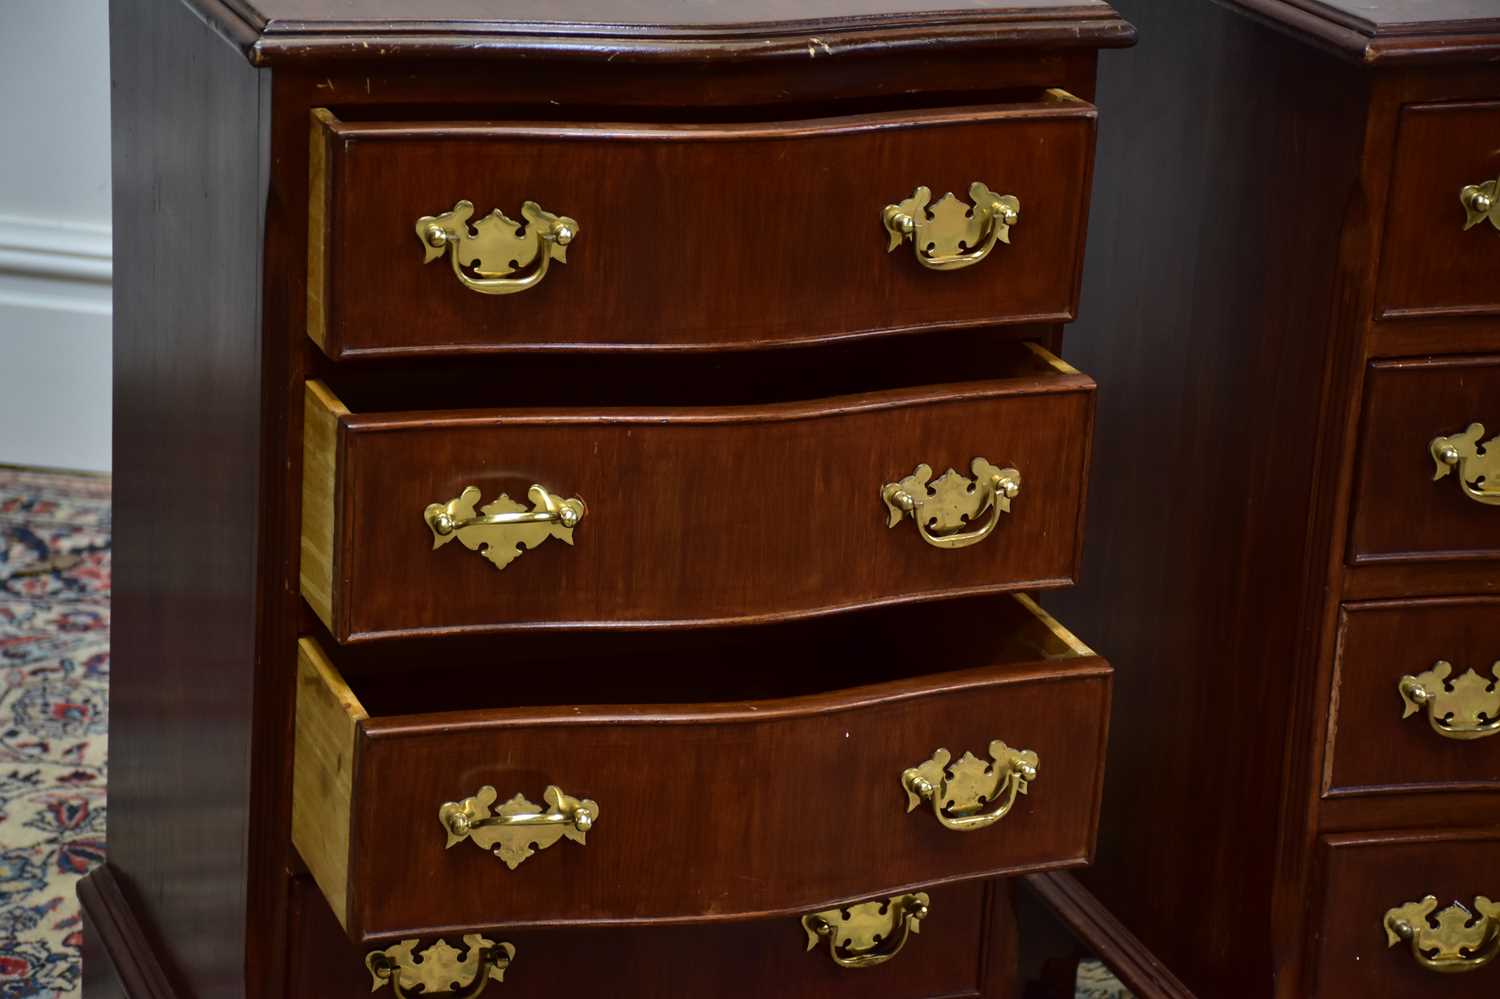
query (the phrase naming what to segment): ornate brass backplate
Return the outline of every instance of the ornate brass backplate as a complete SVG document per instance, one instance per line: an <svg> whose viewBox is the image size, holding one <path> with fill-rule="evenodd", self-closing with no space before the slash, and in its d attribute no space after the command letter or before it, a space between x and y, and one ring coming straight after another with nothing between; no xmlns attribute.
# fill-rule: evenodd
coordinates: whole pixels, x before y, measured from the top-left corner
<svg viewBox="0 0 1500 999"><path fill-rule="evenodd" d="M828 940L830 956L840 967L853 969L877 966L894 958L905 946L911 935L920 932L920 923L931 911L928 894L919 892L897 896L886 901L872 901L805 915L801 919L807 938L807 951L813 950L821 940Z"/></svg>
<svg viewBox="0 0 1500 999"><path fill-rule="evenodd" d="M444 503L432 503L425 508L423 517L432 533L434 551L456 538L467 548L479 552L501 571L525 551L536 547L551 538L573 545L572 529L587 515L587 507L580 498L565 499L534 483L527 494L533 505L530 509L503 494L476 512L475 505L483 495L476 486L467 486L459 496Z"/></svg>
<svg viewBox="0 0 1500 999"><path fill-rule="evenodd" d="M564 838L586 846L586 835L599 817L599 806L595 801L570 797L555 785L549 785L544 792L545 810L518 794L492 812L492 807L499 796L494 787L486 785L470 798L441 805L438 818L447 835L446 849L468 839L478 846L493 853L513 870L539 850L548 848Z"/></svg>
<svg viewBox="0 0 1500 999"><path fill-rule="evenodd" d="M947 829L963 832L980 830L1004 818L1012 809L1018 796L1027 794L1030 782L1038 778L1038 755L1030 750L1011 750L1003 741L995 740L989 746L991 760L988 764L967 752L955 763L946 748L939 748L928 761L902 772L901 783L908 797L908 814L923 801L929 801L937 819Z"/></svg>
<svg viewBox="0 0 1500 999"><path fill-rule="evenodd" d="M390 984L396 997L429 996L446 992L461 993L465 999L472 999L482 993L490 981L503 982L505 972L515 956L515 948L508 942L496 943L478 934L468 934L462 938L463 948L456 948L440 939L419 952L420 939L409 939L382 950L371 951L364 961L373 978L372 992ZM408 992L418 988L421 992Z"/></svg>
<svg viewBox="0 0 1500 999"><path fill-rule="evenodd" d="M931 466L919 464L914 472L898 481L885 484L881 490L881 498L888 511L888 527L895 528L907 515L913 519L923 540L936 548L957 549L979 543L992 533L1001 513L1010 513L1012 500L1021 492L1021 474L1016 468L998 468L981 456L971 461L972 480L951 468L933 482ZM982 527L974 530L974 526L987 511L991 515Z"/></svg>
<svg viewBox="0 0 1500 999"><path fill-rule="evenodd" d="M1500 181L1492 180L1481 184L1465 186L1460 193L1460 200L1465 210L1466 218L1464 226L1465 232L1487 219L1495 229L1500 229Z"/></svg>
<svg viewBox="0 0 1500 999"><path fill-rule="evenodd" d="M998 242L1009 243L1009 228L1019 221L1019 200L1011 195L997 195L984 183L975 181L969 190L972 207L961 202L950 191L933 205L929 187L919 186L911 197L885 207L882 212L882 223L889 236L888 253L908 240L912 242L917 260L926 268L937 270L953 270L971 266L986 258Z"/></svg>
<svg viewBox="0 0 1500 999"><path fill-rule="evenodd" d="M566 263L566 248L580 231L577 221L545 211L534 200L522 203L523 222L515 222L497 209L470 225L475 206L468 200L459 200L450 211L417 219L415 231L424 248L424 263L429 263L448 253L454 273L465 288L484 294L503 295L524 291L543 281L551 261ZM520 277L507 276L529 267L530 271Z"/></svg>
<svg viewBox="0 0 1500 999"><path fill-rule="evenodd" d="M1419 674L1402 676L1398 684L1398 691L1404 704L1403 718L1407 718L1425 708L1431 729L1446 738L1457 740L1472 740L1500 733L1500 660L1491 665L1491 679L1487 679L1471 669L1454 679L1449 680L1454 668L1448 661L1438 661L1432 668Z"/></svg>
<svg viewBox="0 0 1500 999"><path fill-rule="evenodd" d="M1389 947L1401 942L1409 943L1414 960L1425 969L1441 973L1458 973L1476 970L1490 964L1500 952L1500 906L1483 896L1474 898L1472 910L1456 901L1431 918L1439 905L1436 897L1428 895L1420 901L1407 903L1387 911L1383 919Z"/></svg>
<svg viewBox="0 0 1500 999"><path fill-rule="evenodd" d="M1429 449L1436 466L1434 482L1456 471L1462 491L1471 499L1485 505L1500 505L1500 436L1483 444L1479 443L1486 433L1483 423L1474 422L1460 434L1437 437L1430 442Z"/></svg>

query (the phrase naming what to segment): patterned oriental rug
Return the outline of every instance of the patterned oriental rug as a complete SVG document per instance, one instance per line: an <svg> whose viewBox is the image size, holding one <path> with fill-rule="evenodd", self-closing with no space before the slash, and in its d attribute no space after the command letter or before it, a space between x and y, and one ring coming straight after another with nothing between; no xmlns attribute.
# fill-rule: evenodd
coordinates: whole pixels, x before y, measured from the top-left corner
<svg viewBox="0 0 1500 999"><path fill-rule="evenodd" d="M75 892L77 879L103 860L105 841L107 694L109 659L111 507L109 479L0 469L0 998L41 999L76 995L79 991L81 924Z"/></svg>

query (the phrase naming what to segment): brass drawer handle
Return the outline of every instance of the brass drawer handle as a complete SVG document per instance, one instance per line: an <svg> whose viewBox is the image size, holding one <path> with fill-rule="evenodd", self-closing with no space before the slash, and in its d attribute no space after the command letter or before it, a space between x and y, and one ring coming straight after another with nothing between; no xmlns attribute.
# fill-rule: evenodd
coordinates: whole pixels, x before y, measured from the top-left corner
<svg viewBox="0 0 1500 999"><path fill-rule="evenodd" d="M446 849L468 839L481 848L491 852L513 870L539 850L548 848L564 838L586 846L586 835L599 817L599 807L595 801L570 797L555 785L549 785L544 792L545 811L519 793L492 813L491 809L498 797L495 787L485 785L473 796L458 802L447 802L439 808L438 819L447 834Z"/></svg>
<svg viewBox="0 0 1500 999"><path fill-rule="evenodd" d="M444 503L433 503L425 508L423 517L433 535L433 550L456 538L466 547L481 554L501 571L527 550L538 546L550 537L572 545L572 531L587 515L587 507L581 498L565 499L534 483L527 492L533 506L530 510L502 493L499 498L476 511L475 506L482 494L476 486L467 486L458 497Z"/></svg>
<svg viewBox="0 0 1500 999"><path fill-rule="evenodd" d="M889 236L888 252L894 251L903 241L911 240L917 260L927 269L952 270L973 266L986 258L998 242L1009 243L1009 230L1019 219L1019 200L1013 195L997 195L984 183L975 181L969 189L972 208L960 201L950 192L930 207L931 191L927 186L918 186L911 197L882 209L882 223Z"/></svg>
<svg viewBox="0 0 1500 999"><path fill-rule="evenodd" d="M1477 970L1491 963L1500 953L1500 906L1483 896L1475 897L1473 911L1456 901L1437 914L1435 924L1432 917L1439 903L1434 896L1428 895L1420 901L1407 903L1387 911L1383 920L1389 947L1403 941L1409 944L1414 959L1422 968L1439 973L1459 973Z"/></svg>
<svg viewBox="0 0 1500 999"><path fill-rule="evenodd" d="M1487 219L1496 229L1500 229L1500 181L1492 180L1481 184L1465 186L1460 193L1460 200L1467 215L1463 230L1467 231Z"/></svg>
<svg viewBox="0 0 1500 999"><path fill-rule="evenodd" d="M1471 499L1485 505L1500 505L1500 437L1494 438L1483 444L1479 443L1486 433L1483 424L1474 422L1461 434L1435 437L1428 447L1436 465L1435 482L1456 471L1462 491Z"/></svg>
<svg viewBox="0 0 1500 999"><path fill-rule="evenodd" d="M908 814L924 800L931 802L933 812L943 828L960 832L978 831L1000 821L1011 811L1019 795L1027 795L1030 782L1038 778L1038 755L1030 750L1011 750L1003 741L995 740L988 746L991 760L988 764L967 752L955 763L946 748L939 748L928 761L902 772L901 783L908 797Z"/></svg>
<svg viewBox="0 0 1500 999"><path fill-rule="evenodd" d="M911 475L882 487L881 497L888 510L888 528L894 528L908 515L912 517L922 538L930 545L944 549L957 549L977 544L992 533L1002 513L1010 512L1011 502L1021 491L1021 475L1016 468L997 468L983 457L975 457L971 464L972 480L951 469L931 483L932 469L921 463ZM978 530L961 530L972 525L987 512L991 513L988 521Z"/></svg>
<svg viewBox="0 0 1500 999"><path fill-rule="evenodd" d="M1414 675L1403 675L1398 684L1398 691L1405 705L1403 720L1425 707L1430 727L1444 738L1465 741L1487 737L1500 733L1500 660L1490 667L1494 680L1488 680L1471 669L1450 682L1453 667L1448 661L1437 661L1430 670Z"/></svg>
<svg viewBox="0 0 1500 999"><path fill-rule="evenodd" d="M418 219L414 229L424 248L424 263L429 263L448 253L454 274L465 288L484 294L501 295L519 293L535 286L545 278L551 260L566 264L566 248L580 232L577 221L545 211L534 201L525 201L522 206L523 223L514 221L497 209L471 225L469 221L475 210L470 200L459 200L450 211ZM530 267L521 277L506 276Z"/></svg>
<svg viewBox="0 0 1500 999"><path fill-rule="evenodd" d="M928 916L930 909L929 895L921 892L893 897L886 902L874 901L804 915L801 921L808 938L807 951L813 950L821 939L828 941L830 956L839 967L849 969L873 967L887 962L901 952L911 935L920 932L920 921Z"/></svg>
<svg viewBox="0 0 1500 999"><path fill-rule="evenodd" d="M450 992L457 995L459 989L470 989L462 993L462 999L473 999L483 992L490 981L503 982L505 972L516 955L514 946L506 942L496 943L476 933L463 936L463 948L456 948L440 939L417 954L419 939L408 939L386 949L371 951L364 962L373 979L372 992L390 984L397 999L408 999ZM408 989L421 987L420 993L408 993Z"/></svg>

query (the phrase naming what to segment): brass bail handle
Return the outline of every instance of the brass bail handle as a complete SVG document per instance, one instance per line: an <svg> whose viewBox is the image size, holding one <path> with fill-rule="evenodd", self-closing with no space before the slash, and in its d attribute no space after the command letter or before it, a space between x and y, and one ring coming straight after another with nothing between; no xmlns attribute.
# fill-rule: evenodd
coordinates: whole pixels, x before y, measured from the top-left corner
<svg viewBox="0 0 1500 999"><path fill-rule="evenodd" d="M440 939L418 953L420 939L409 939L382 950L371 951L367 956L365 964L372 977L372 992L389 984L397 999L413 999L451 991L460 999L474 999L483 993L491 981L503 982L504 974L514 959L515 947L507 942L496 943L476 933L463 936L464 948L457 948ZM407 988L421 988L420 993L408 992Z"/></svg>
<svg viewBox="0 0 1500 999"><path fill-rule="evenodd" d="M1454 668L1450 662L1440 660L1430 669L1419 674L1402 676L1398 683L1398 692L1404 704L1403 720L1424 709L1430 726L1439 736L1456 741L1469 741L1500 734L1500 660L1491 665L1491 677L1487 678L1470 669L1456 678L1451 678Z"/></svg>
<svg viewBox="0 0 1500 999"><path fill-rule="evenodd" d="M1002 514L1010 512L1012 500L1021 492L1021 473L1015 468L998 468L981 456L971 461L972 480L950 469L933 482L931 466L920 463L912 474L882 487L881 498L888 511L888 528L895 528L907 515L915 521L919 534L926 543L941 549L958 549L978 544L993 532ZM987 512L989 519L979 529L971 529Z"/></svg>
<svg viewBox="0 0 1500 999"><path fill-rule="evenodd" d="M1429 894L1420 901L1407 903L1388 910L1382 920L1390 947L1402 942L1409 944L1413 959L1424 969L1441 974L1465 973L1481 969L1500 957L1500 906L1484 896L1474 897L1472 910L1456 901L1437 913L1438 898Z"/></svg>
<svg viewBox="0 0 1500 999"><path fill-rule="evenodd" d="M840 968L853 969L875 967L890 961L902 951L912 935L920 932L920 924L930 913L930 899L926 893L919 892L892 898L884 902L874 901L804 915L801 921L807 936L807 951L811 951L823 940L827 941L831 958Z"/></svg>
<svg viewBox="0 0 1500 999"><path fill-rule="evenodd" d="M971 832L986 828L998 822L1011 812L1019 796L1029 794L1029 784L1038 777L1039 760L1035 751L1010 749L1002 740L994 740L989 745L990 762L986 763L967 752L955 763L947 748L940 748L926 761L903 772L900 780L908 798L908 814L927 801L939 823L950 831Z"/></svg>
<svg viewBox="0 0 1500 999"><path fill-rule="evenodd" d="M502 493L495 501L475 509L482 495L477 487L469 485L456 497L444 503L431 503L424 509L423 518L433 536L433 549L439 548L456 538L464 546L482 555L501 571L525 551L532 549L551 538L573 545L573 530L587 516L587 506L580 497L564 498L539 484L533 484L528 491L530 509Z"/></svg>
<svg viewBox="0 0 1500 999"><path fill-rule="evenodd" d="M566 248L579 235L579 224L573 219L546 211L536 201L524 201L521 211L523 222L516 222L497 209L470 225L475 206L469 200L459 200L451 210L417 219L415 232L424 249L424 264L448 254L454 274L464 287L485 295L509 295L536 287L546 276L551 261L566 263Z"/></svg>
<svg viewBox="0 0 1500 999"><path fill-rule="evenodd" d="M1500 506L1500 437L1491 438L1488 442L1480 443L1486 434L1485 425L1474 421L1463 432L1449 436L1438 436L1429 443L1429 451L1436 467L1433 479L1437 481L1455 473L1463 493L1470 499L1483 505Z"/></svg>
<svg viewBox="0 0 1500 999"><path fill-rule="evenodd" d="M925 186L918 186L911 197L885 207L880 218L889 238L888 253L906 241L912 242L916 259L925 268L942 271L960 269L975 265L985 259L999 242L1010 243L1010 228L1019 221L1020 202L1014 195L996 195L985 183L975 181L968 191L973 206L966 205L949 192L935 203L931 203L931 190Z"/></svg>
<svg viewBox="0 0 1500 999"><path fill-rule="evenodd" d="M1460 193L1460 201L1466 213L1464 227L1465 232L1484 221L1489 221L1494 228L1500 229L1500 180L1491 180L1483 183L1465 186Z"/></svg>
<svg viewBox="0 0 1500 999"><path fill-rule="evenodd" d="M596 801L569 796L555 785L549 785L542 796L547 807L538 806L519 794L495 809L498 793L494 787L485 785L472 796L461 801L444 803L439 809L438 820L447 835L446 850L466 839L492 853L513 870L539 850L548 848L564 838L586 846L586 837L599 817L599 806Z"/></svg>

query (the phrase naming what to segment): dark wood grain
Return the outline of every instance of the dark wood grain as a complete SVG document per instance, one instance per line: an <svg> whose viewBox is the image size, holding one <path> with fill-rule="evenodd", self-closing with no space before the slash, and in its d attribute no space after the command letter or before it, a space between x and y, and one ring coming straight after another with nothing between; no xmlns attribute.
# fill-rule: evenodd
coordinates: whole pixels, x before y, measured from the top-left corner
<svg viewBox="0 0 1500 999"><path fill-rule="evenodd" d="M1500 18L1488 0L1320 0L1221 0L1280 31L1353 60L1372 65L1449 63L1492 59L1500 49Z"/></svg>
<svg viewBox="0 0 1500 999"><path fill-rule="evenodd" d="M1488 416L1500 406L1500 355L1382 361L1371 366L1358 457L1358 476L1349 552L1354 562L1500 558L1500 517L1495 509L1464 496L1453 473L1436 482L1429 444L1436 436L1457 434L1475 422L1485 423L1500 435L1500 415Z"/></svg>
<svg viewBox="0 0 1500 999"><path fill-rule="evenodd" d="M109 851L111 865L152 939L170 941L169 971L200 999L241 996L250 934L278 932L272 920L250 920L250 884L272 871L248 866L251 767L259 579L261 456L261 245L269 149L261 125L268 110L269 82L179 3L123 2L112 5L115 278L114 287L114 516Z"/></svg>
<svg viewBox="0 0 1500 999"><path fill-rule="evenodd" d="M471 708L473 684L445 681L454 709L438 714L373 717L360 725L354 767L349 932L354 939L383 937L420 927L429 935L479 925L699 922L822 908L840 899L998 873L1080 863L1090 856L1108 701L1108 666L1096 658L1075 656L1050 662L1008 663L846 691L780 700L706 704ZM602 814L584 847L567 842L539 854L514 871L468 843L447 851L435 808L487 785L535 798L549 782L599 802ZM1038 753L1042 775L1005 820L968 835L944 830L925 805L910 813L899 775L942 747L983 756L995 738ZM635 874L647 858L673 857L643 880ZM565 893L537 891L537 884L569 882Z"/></svg>
<svg viewBox="0 0 1500 999"><path fill-rule="evenodd" d="M118 883L111 868L106 864L95 869L79 881L78 890L83 928L82 987L89 999L178 999L182 994L171 982L158 962L157 949L150 941Z"/></svg>
<svg viewBox="0 0 1500 999"><path fill-rule="evenodd" d="M1424 673L1440 660L1452 663L1452 680L1471 669L1489 679L1492 665L1500 662L1500 597L1352 604L1344 608L1335 678L1335 716L1330 722L1331 742L1324 785L1325 793L1348 794L1398 790L1493 789L1500 783L1500 738L1459 741L1444 738L1430 728L1424 711L1403 720L1403 703L1396 688L1402 675Z"/></svg>
<svg viewBox="0 0 1500 999"><path fill-rule="evenodd" d="M1434 894L1443 908L1455 900L1471 907L1476 894L1493 897L1500 892L1500 836L1494 828L1474 831L1351 834L1329 837L1324 842L1326 874L1317 927L1316 984L1305 994L1311 999L1344 999L1355 996L1380 996L1384 999L1425 999L1450 996L1492 994L1500 985L1500 964L1454 977L1426 971L1415 963L1406 943L1388 946L1382 918L1389 909Z"/></svg>
<svg viewBox="0 0 1500 999"><path fill-rule="evenodd" d="M1104 963L1115 977L1138 999L1194 999L1193 994L1081 883L1073 872L1056 871L1026 875L1024 883L1097 959ZM1076 978L1067 984L1066 995L1072 999L1077 989Z"/></svg>
<svg viewBox="0 0 1500 999"><path fill-rule="evenodd" d="M1295 809L1282 813L1292 753L1313 751L1299 716L1317 659L1325 560L1335 543L1322 475L1338 473L1345 386L1329 385L1327 373L1356 352L1361 330L1341 318L1361 285L1343 256L1347 225L1357 225L1366 81L1359 72L1213 4L1184 0L1141 0L1119 6L1143 25L1141 49L1102 66L1099 167L1080 319L1067 330L1068 355L1087 368L1105 370L1081 585L1044 601L1109 653L1119 670L1098 859L1079 879L1194 993L1219 999L1294 997L1303 832Z"/></svg>
<svg viewBox="0 0 1500 999"><path fill-rule="evenodd" d="M192 0L214 27L242 46L253 61L264 63L316 59L323 63L367 57L368 46L393 56L423 55L450 58L560 57L577 59L772 60L855 57L892 49L933 54L969 46L1125 46L1133 42L1133 31L1101 0L1011 0L1001 3L866 0L858 5L819 0L811 6L780 0L747 8L724 3L684 5L638 0L619 5L597 0L573 0L542 12L519 3L454 0L424 8L416 18L410 6L384 0L353 4Z"/></svg>
<svg viewBox="0 0 1500 999"><path fill-rule="evenodd" d="M328 142L325 284L311 290L322 306L324 347L331 357L549 349L770 347L919 328L1067 320L1075 309L1092 150L1094 108L1080 101L1041 98L1007 106L877 114L815 121L727 125L334 123ZM445 257L423 267L424 249L412 228L417 219L449 210L460 198L473 202L477 219L495 208L517 219L524 199L579 220L580 231L563 266L554 266L538 286L513 296L481 295L460 286ZM1021 222L986 261L960 271L936 272L919 266L908 243L890 251L880 212L925 184L936 200L951 190L964 200L975 180L1020 199Z"/></svg>
<svg viewBox="0 0 1500 999"><path fill-rule="evenodd" d="M931 889L932 914L901 954L883 966L851 972L835 967L823 947L807 952L805 935L796 917L696 927L682 926L569 930L519 929L494 934L516 946L518 952L503 986L505 994L526 999L551 999L560 980L577 981L576 968L606 969L611 999L680 999L684 996L770 995L798 999L1016 999L1010 899L1003 883L975 883ZM292 885L300 932L292 959L292 994L335 999L362 999L370 993L371 979L363 964L363 952L350 945L313 883L301 878Z"/></svg>
<svg viewBox="0 0 1500 999"><path fill-rule="evenodd" d="M342 417L333 629L341 642L404 634L553 626L642 627L762 620L942 596L1062 585L1074 578L1092 414L1092 381L1056 372L1011 380L805 403L731 409L380 414ZM432 502L446 502L472 483L491 501L501 490L520 498L534 481L589 504L572 546L552 542L525 553L503 571L456 543L435 551L421 512ZM989 539L968 548L944 551L924 543L912 522L889 526L880 488L911 473L918 463L965 471L976 455L1021 471L1022 491Z"/></svg>
<svg viewBox="0 0 1500 999"><path fill-rule="evenodd" d="M1500 153L1491 138L1500 128L1500 102L1453 102L1410 106L1401 113L1381 275L1380 309L1386 317L1446 314L1494 314L1500 311L1500 293L1491 277L1500 267L1500 234L1487 221L1465 231L1466 213L1458 195L1466 187L1500 179Z"/></svg>

